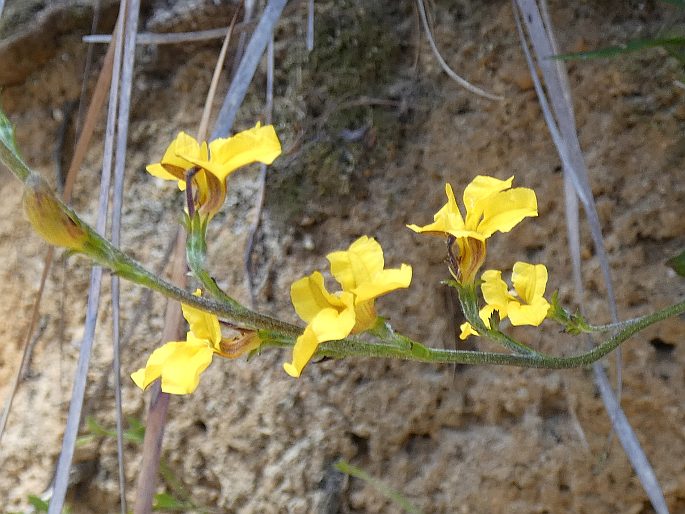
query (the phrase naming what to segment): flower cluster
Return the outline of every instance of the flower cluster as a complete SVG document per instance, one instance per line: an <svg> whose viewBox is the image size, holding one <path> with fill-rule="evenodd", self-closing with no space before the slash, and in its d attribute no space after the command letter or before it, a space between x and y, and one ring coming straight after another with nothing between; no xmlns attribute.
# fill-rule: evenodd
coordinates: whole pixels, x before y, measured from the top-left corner
<svg viewBox="0 0 685 514"><path fill-rule="evenodd" d="M508 232L525 218L537 216L537 199L533 190L526 188L511 188L513 177L503 181L489 176L478 176L465 188L463 199L467 216L462 217L450 184L446 184L447 203L435 214L433 223L425 226L407 225L414 232L433 234L449 238L450 272L462 286L473 286L478 271L484 263L486 254L486 240L496 232ZM502 272L498 270L488 270L482 274L481 290L486 304L478 313L486 328L490 328L490 318L496 311L501 321L508 317L513 325L540 325L547 315L549 304L544 297L548 274L545 265L517 262L513 268L512 281L517 297L510 293L507 285L501 278ZM477 331L468 321L461 325L461 340L471 335L479 335ZM456 246L457 254L453 254Z"/></svg>
<svg viewBox="0 0 685 514"><path fill-rule="evenodd" d="M145 367L133 373L131 377L137 386L144 390L156 379L161 378L161 390L166 393L183 395L192 393L198 386L201 373L211 364L214 355L229 358L235 358L259 346L259 338L252 332L237 338L223 339L219 319L214 315L182 303L183 314L190 327L185 340L169 342L154 351L150 356ZM194 294L201 297L199 288Z"/></svg>
<svg viewBox="0 0 685 514"><path fill-rule="evenodd" d="M297 314L308 324L303 334L299 336L294 346L292 362L284 364L285 372L294 377L299 377L304 368L313 356L319 344L324 342L342 339L351 334L365 331L373 327L377 317L374 303L375 299L396 289L409 287L412 276L412 267L403 263L399 269L385 269L383 252L379 243L373 238L362 236L345 251L332 252L327 256L333 276L343 289L335 293L330 293L325 287L323 275L318 271L293 283L291 287L291 299Z"/></svg>
<svg viewBox="0 0 685 514"><path fill-rule="evenodd" d="M181 191L186 189L187 180L191 179L197 189L196 206L200 213L212 218L223 204L226 196L226 180L229 174L243 166L256 162L270 165L281 152L281 145L273 127L269 125L263 127L258 123L254 128L238 133L231 137L215 139L208 144L204 142L200 143L188 134L181 132L166 150L160 162L148 165L146 169L151 175L167 180L176 180Z"/></svg>
<svg viewBox="0 0 685 514"><path fill-rule="evenodd" d="M386 269L382 247L373 237L362 236L351 244L347 250L327 254L331 273L342 289L329 293L323 275L317 271L291 284L291 299L296 312L308 324L294 344L291 362L283 363L284 370L292 377L299 377L322 343L339 340L372 329L377 322L375 299L397 289L409 287L412 277L412 266L403 263L400 268ZM477 284L475 277L486 257L486 240L496 232L508 232L526 217L537 216L537 200L534 192L526 188L510 188L514 177L504 180L479 175L466 187L463 197L466 213L463 218L450 185L445 185L448 201L435 215L433 223L425 226L407 225L414 232L440 235L447 238L451 272L461 286L474 291ZM170 146L161 162L148 166L148 171L158 177L177 180L183 190L191 181L197 188L195 206L207 219L215 214L225 196L225 178L234 168L250 162L270 162L280 153L280 145L272 127L259 126L228 139L201 144L182 132ZM190 326L185 341L169 342L153 352L145 367L132 374L133 381L143 389L160 377L162 391L175 394L189 394L198 386L200 375L210 364L214 355L232 358L256 348L262 343L253 331L233 339L224 339L217 316L183 304L183 313ZM515 325L539 325L547 315L549 304L544 297L548 273L544 265L518 262L514 265L512 280L514 291L510 292L500 270L489 270L482 274L481 290L485 305L479 311L478 328L467 322L461 326L461 339L478 334L485 328L490 329L496 312L500 321L507 318Z"/></svg>

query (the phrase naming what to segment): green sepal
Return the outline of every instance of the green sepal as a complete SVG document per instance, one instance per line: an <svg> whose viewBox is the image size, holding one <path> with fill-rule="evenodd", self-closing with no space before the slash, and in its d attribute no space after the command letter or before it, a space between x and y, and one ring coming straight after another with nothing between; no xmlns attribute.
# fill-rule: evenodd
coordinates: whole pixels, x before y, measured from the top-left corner
<svg viewBox="0 0 685 514"><path fill-rule="evenodd" d="M440 284L443 285L459 290L461 286L456 280L452 279L447 279L440 281Z"/></svg>
<svg viewBox="0 0 685 514"><path fill-rule="evenodd" d="M576 335L592 331L589 325L582 315L577 312L576 313L572 313L563 308L559 302L558 294L558 290L553 293L551 298L550 307L546 318L554 320L564 326L564 331L572 335Z"/></svg>
<svg viewBox="0 0 685 514"><path fill-rule="evenodd" d="M206 260L207 248L206 240L207 216L202 216L197 212L191 217L184 212L184 225L186 229L187 235L186 249L188 261L191 269L199 268L203 268Z"/></svg>

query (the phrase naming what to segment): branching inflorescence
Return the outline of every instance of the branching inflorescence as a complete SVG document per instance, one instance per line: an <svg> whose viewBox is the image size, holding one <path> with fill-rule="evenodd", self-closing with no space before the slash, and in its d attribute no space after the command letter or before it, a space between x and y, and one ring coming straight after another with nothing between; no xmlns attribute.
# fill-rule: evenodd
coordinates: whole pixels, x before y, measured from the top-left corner
<svg viewBox="0 0 685 514"><path fill-rule="evenodd" d="M341 289L332 293L326 288L324 275L317 271L294 282L289 293L296 312L306 324L304 328L249 310L221 289L205 267L207 225L222 206L227 194L226 177L238 168L254 162L270 164L281 154L281 146L273 126L257 126L228 138L202 143L181 132L166 150L160 162L147 166L148 173L163 179L174 180L187 197L184 224L187 234L187 263L200 286L193 293L178 288L153 273L104 239L62 202L19 156L8 119L0 112L0 158L24 185L24 210L35 231L52 244L83 255L127 279L179 301L189 328L185 340L168 342L153 352L144 367L132 374L132 379L142 390L160 378L162 391L173 394L190 394L198 387L201 374L216 356L231 358L254 354L270 347L292 349L292 358L283 367L290 376L298 377L315 357L344 358L358 356L392 358L438 363L494 364L541 368L568 368L586 366L610 353L635 333L660 320L685 312L685 301L635 319L612 325L594 326L559 305L556 293L545 299L548 271L543 263L514 262L509 288L501 270L487 270L478 276L487 256L487 240L497 232L507 233L526 218L538 216L536 192L526 187L512 188L513 177L506 180L477 175L463 191L464 217L450 185L446 184L447 203L435 214L433 222L425 226L407 225L415 233L436 235L446 240L448 269L453 278L444 282L457 290L466 321L461 326L461 340L473 336L485 337L502 346L505 352L490 352L431 348L394 331L388 322L376 313L375 298L411 286L412 266L402 263L399 268L385 268L383 249L372 236L361 236L345 250L327 254L331 274ZM603 335L606 339L592 349L569 356L553 356L541 352L501 331L500 324L505 318L513 325L538 326L546 319L558 322L569 334L592 333Z"/></svg>

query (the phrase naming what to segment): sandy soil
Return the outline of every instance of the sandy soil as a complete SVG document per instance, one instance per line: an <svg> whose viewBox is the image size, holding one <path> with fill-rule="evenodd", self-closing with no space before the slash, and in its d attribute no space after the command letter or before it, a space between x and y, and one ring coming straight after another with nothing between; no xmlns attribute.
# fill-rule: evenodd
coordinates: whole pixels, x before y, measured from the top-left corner
<svg viewBox="0 0 685 514"><path fill-rule="evenodd" d="M441 241L415 236L403 225L427 222L444 201L443 184L449 180L458 192L478 173L507 177L538 192L540 216L491 241L487 266L507 269L518 259L547 263L551 284L571 306L570 262L566 248L560 164L542 118L517 39L509 2L435 2L435 34L449 64L472 81L506 97L495 103L468 94L441 73L418 29L412 2L347 2L316 2L316 50L308 56L304 46L305 6L292 8L277 33L275 121L286 152L268 172L266 200L255 255L257 308L296 321L288 296L290 282L325 265L325 253L345 247L362 233L379 238L391 266L407 261L415 268L412 288L378 302L395 327L431 345L453 347L456 316L440 280L446 277ZM398 490L425 512L507 512L646 513L652 510L615 437L609 439L610 425L588 370L549 371L486 367L450 367L363 359L311 365L301 379L294 382L280 369L286 355L273 351L251 361L215 361L192 396L172 399L164 458L195 504L217 512L266 513L371 513L400 511L369 486L336 473L331 464L343 457ZM622 318L629 318L682 299L685 285L662 263L682 248L685 211L685 92L675 84L683 69L659 50L614 59L569 65L580 137L604 229ZM220 42L179 47L141 47L137 55L124 215L124 248L152 268L159 266L178 221L182 200L172 186L155 181L142 170L158 157L178 129L195 132ZM61 256L50 277L42 307L44 328L19 391L0 452L0 503L6 511L27 510L26 496L43 492L49 485L59 449L82 327L89 266L82 258ZM655 325L624 346L624 408L655 469L672 512L685 512L685 351L683 318ZM30 164L55 183L57 141L70 105L80 95L84 49L79 40L89 24L87 15L68 32L46 36L28 21L19 29L55 50L5 83L1 101L17 128L17 140ZM4 397L21 356L22 340L47 247L31 231L20 210L20 187L4 169L0 186L0 291L5 313L0 323L5 342L0 348L0 394ZM573 51L655 34L665 21L679 14L673 6L616 2L570 5L554 2L551 9L562 49ZM256 169L236 174L226 207L212 230L211 266L220 283L247 302L243 257L248 223L255 218ZM75 513L118 512L115 444L111 438L98 438L79 448L71 504ZM122 356L125 371L136 370L159 343L164 300L125 283L122 302L127 345ZM231 8L199 1L146 5L142 25L148 30L179 31L220 26L230 20ZM109 300L106 285L88 392L88 414L105 427L113 427ZM598 264L590 242L583 246L588 311L595 322L609 321ZM94 215L101 149L94 146L79 179L74 206L91 221ZM517 330L515 334L548 351L570 352L577 343L550 325L542 330ZM260 75L236 125L246 129L261 115L264 78ZM125 416L144 420L147 397L125 379ZM139 465L139 445L126 444L127 472L131 488ZM350 141L345 131L363 128L361 139Z"/></svg>

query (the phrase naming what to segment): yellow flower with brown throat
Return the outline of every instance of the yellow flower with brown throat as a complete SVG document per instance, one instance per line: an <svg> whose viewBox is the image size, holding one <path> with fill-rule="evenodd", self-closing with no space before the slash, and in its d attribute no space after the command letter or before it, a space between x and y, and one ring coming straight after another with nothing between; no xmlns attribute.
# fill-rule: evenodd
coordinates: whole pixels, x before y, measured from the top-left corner
<svg viewBox="0 0 685 514"><path fill-rule="evenodd" d="M450 255L454 256L455 262L450 262L450 269L456 280L463 284L471 284L486 258L486 240L496 232L508 232L526 217L537 216L537 199L534 191L527 188L511 188L513 177L503 181L489 176L476 176L464 190L463 201L467 215L463 218L450 184L446 184L447 203L434 215L434 222L425 226L407 225L410 229L418 233L426 233L446 237L451 240Z"/></svg>
<svg viewBox="0 0 685 514"><path fill-rule="evenodd" d="M345 251L339 251L328 254L332 274L343 290L332 294L325 287L323 274L316 272L293 283L291 287L291 299L297 313L307 324L303 334L299 336L293 349L292 362L284 364L285 372L294 377L299 377L302 371L314 354L319 344L324 342L342 339L351 334L366 331L374 326L377 316L374 303L376 298L400 288L408 288L412 277L412 267L403 263L399 269L385 269L383 252L379 243L373 238L362 236Z"/></svg>
<svg viewBox="0 0 685 514"><path fill-rule="evenodd" d="M226 180L229 175L240 167L256 162L270 165L281 152L281 145L272 125L262 126L258 123L254 128L237 133L232 137L215 139L208 144L204 142L200 143L188 134L181 132L166 150L160 162L148 165L146 169L151 175L167 180L176 180L180 190L185 191L187 177L191 172L193 183L197 189L195 201L199 213L213 217L223 204L226 196Z"/></svg>
<svg viewBox="0 0 685 514"><path fill-rule="evenodd" d="M496 311L501 321L508 317L512 325L517 326L526 325L539 326L546 317L550 307L549 302L544 298L548 277L548 271L544 264L531 264L523 262L516 262L513 268L512 279L513 291L509 290L507 283L502 278L502 272L498 270L487 270L482 275L481 291L486 304L479 312L479 316L486 327L490 328L490 318ZM471 335L480 335L467 321L460 326L461 330L460 339L465 339Z"/></svg>
<svg viewBox="0 0 685 514"><path fill-rule="evenodd" d="M258 347L261 341L254 332L243 334L239 337L227 339L223 338L220 324L217 316L182 303L183 314L190 328L184 341L171 341L153 351L144 367L130 375L137 386L144 389L161 377L161 390L166 393L182 395L192 393L198 386L201 374L211 363L214 355L229 358L235 358ZM199 288L194 294L201 296Z"/></svg>

